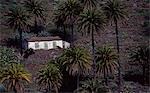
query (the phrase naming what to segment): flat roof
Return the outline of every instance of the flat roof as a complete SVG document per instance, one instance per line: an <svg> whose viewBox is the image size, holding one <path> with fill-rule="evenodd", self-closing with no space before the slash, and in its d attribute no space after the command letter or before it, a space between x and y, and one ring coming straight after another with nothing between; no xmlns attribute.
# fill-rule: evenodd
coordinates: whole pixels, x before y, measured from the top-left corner
<svg viewBox="0 0 150 93"><path fill-rule="evenodd" d="M29 42L40 41L48 41L57 40L61 40L63 39L58 36L49 36L47 37L32 37L26 40Z"/></svg>

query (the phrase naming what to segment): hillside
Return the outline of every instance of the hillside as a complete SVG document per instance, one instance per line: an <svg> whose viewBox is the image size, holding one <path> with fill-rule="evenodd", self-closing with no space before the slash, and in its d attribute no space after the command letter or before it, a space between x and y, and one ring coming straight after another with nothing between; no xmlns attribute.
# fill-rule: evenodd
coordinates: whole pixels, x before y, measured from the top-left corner
<svg viewBox="0 0 150 93"><path fill-rule="evenodd" d="M128 12L128 16L126 19L118 21L119 31L119 35L120 55L120 59L122 70L123 76L132 70L134 70L133 71L137 69L135 66L135 68L129 65L128 62L130 61L129 56L131 51L135 50L138 46L150 46L149 40L150 40L149 13L149 9L150 5L149 0L124 0L124 2L127 8ZM25 68L33 74L33 81L35 78L38 70L40 70L47 62L51 59L53 59L58 56L62 54L63 49L56 49L54 50L37 50L33 52L36 52L28 57L29 58L24 59ZM116 45L116 40L115 27L114 23L109 23L104 27L106 28L98 33L94 33L96 47L106 46L110 46L115 50L113 51L117 52ZM48 7L49 9L47 17L47 20L44 26L46 27L44 31L43 30L41 35L46 36L52 35L51 30L56 29L56 27L52 21L53 21L53 14L54 12L53 7L52 0L49 0ZM0 34L0 45L3 46L10 45L6 42L8 38L13 38L17 37L16 32L6 26L3 25L3 20L1 20L1 22L0 27L1 25ZM91 52L92 51L91 42L91 37L89 34L88 36L82 35L75 29L76 30L75 35L75 46L79 46L85 48ZM33 36L37 36L36 35L32 33L27 33L27 37ZM16 46L11 46L14 50L18 50ZM137 80L137 82L142 84L140 80ZM4 0L1 2L10 1L8 0ZM147 92L139 92L142 93L149 93ZM38 88L34 86L33 84L34 88ZM26 34L24 34L25 38ZM10 46L6 46L9 47L11 47Z"/></svg>

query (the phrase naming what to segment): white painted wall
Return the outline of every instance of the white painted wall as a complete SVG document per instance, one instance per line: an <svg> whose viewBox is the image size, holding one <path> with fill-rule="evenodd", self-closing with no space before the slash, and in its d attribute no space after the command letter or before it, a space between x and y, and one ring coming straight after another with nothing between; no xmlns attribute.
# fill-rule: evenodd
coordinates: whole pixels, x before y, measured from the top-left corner
<svg viewBox="0 0 150 93"><path fill-rule="evenodd" d="M35 50L42 49L48 50L49 49L54 49L53 44L53 42L56 42L56 46L59 46L61 48L69 48L70 47L70 43L66 42L67 41L58 40L54 40L52 41L41 41L35 42L37 41L33 42L28 42L28 48L31 48ZM35 43L39 43L39 48L35 48ZM49 44L48 45L48 49L45 48L45 43ZM64 45L63 46L63 44L64 44Z"/></svg>
<svg viewBox="0 0 150 93"><path fill-rule="evenodd" d="M64 48L69 48L70 47L70 43L69 43L65 41L64 42Z"/></svg>

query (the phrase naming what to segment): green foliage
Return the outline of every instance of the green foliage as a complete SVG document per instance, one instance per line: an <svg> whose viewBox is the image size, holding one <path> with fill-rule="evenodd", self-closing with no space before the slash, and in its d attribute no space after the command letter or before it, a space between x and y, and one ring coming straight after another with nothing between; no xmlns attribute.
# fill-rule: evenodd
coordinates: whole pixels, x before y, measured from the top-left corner
<svg viewBox="0 0 150 93"><path fill-rule="evenodd" d="M123 4L121 0L109 0L105 3L104 3L102 8L104 12L104 13L109 21L115 23L115 27L116 41L118 42L116 42L118 57L118 61L117 59L118 63L118 67L119 65L118 69L119 81L119 91L121 89L121 85L120 87L122 81L121 80L121 75L122 77L121 72L121 67L119 58L120 54L119 41L119 35L118 24L118 20L123 19L127 17L127 13L125 5Z"/></svg>
<svg viewBox="0 0 150 93"><path fill-rule="evenodd" d="M71 32L71 37L72 35L71 39L71 43L73 43L70 45L74 46L73 42L74 40L74 29L75 23L80 13L81 11L82 13L82 8L80 4L77 0L65 0L67 1L63 1L60 5L58 9L56 10L57 12L56 16L55 20L56 18L55 25L56 23L57 27L59 26L63 26L64 32L65 33L66 33L64 25L65 27L66 25L66 23ZM61 22L63 23L60 23Z"/></svg>
<svg viewBox="0 0 150 93"><path fill-rule="evenodd" d="M81 14L80 15L80 16L78 20L78 22L79 30L84 34L90 34L93 32L91 31L97 32L101 29L104 29L104 26L106 22L105 17L102 12L95 10L86 10Z"/></svg>
<svg viewBox="0 0 150 93"><path fill-rule="evenodd" d="M107 17L107 19L112 20L112 21L121 19L126 17L127 15L126 8L124 4L119 0L109 0L104 4L102 9L103 9L105 14Z"/></svg>
<svg viewBox="0 0 150 93"><path fill-rule="evenodd" d="M83 5L85 9L90 9L95 8L97 4L97 0L79 0Z"/></svg>
<svg viewBox="0 0 150 93"><path fill-rule="evenodd" d="M136 63L134 64L144 65L148 65L150 61L149 55L150 51L150 48L145 46L140 46L142 47L137 48L137 50L136 50L132 52L131 51L130 58L132 61L130 61Z"/></svg>
<svg viewBox="0 0 150 93"><path fill-rule="evenodd" d="M33 23L35 24L31 26L30 32L32 32L36 34L37 34L38 37L39 34L39 32L40 34L43 29L44 31L44 26L43 28L42 24L43 26L46 21L46 19L48 12L46 6L47 8L47 4L46 1L42 0L25 0L23 4L23 6L24 6L26 10L31 16L32 21L35 21Z"/></svg>
<svg viewBox="0 0 150 93"><path fill-rule="evenodd" d="M16 31L16 29L19 30L17 29L27 30L27 26L31 23L29 21L30 17L27 13L26 10L24 10L21 6L17 5L17 6L10 9L8 9L10 10L6 12L4 16L5 16L5 20L7 25L11 28L15 29Z"/></svg>
<svg viewBox="0 0 150 93"><path fill-rule="evenodd" d="M96 69L95 58L95 43L94 32L99 32L100 29L101 31L104 27L105 23L106 22L105 17L102 12L95 10L86 10L81 14L80 15L80 16L78 20L78 27L81 33L86 35L89 34L90 34L92 38L91 37L92 47L93 62L94 68L94 74L96 77L95 73L96 75L95 67Z"/></svg>
<svg viewBox="0 0 150 93"><path fill-rule="evenodd" d="M64 12L57 10L54 14L54 19L53 20L55 24L57 27L61 27L65 25L66 24L65 21L66 19L65 12Z"/></svg>
<svg viewBox="0 0 150 93"><path fill-rule="evenodd" d="M31 75L25 70L23 65L21 64L16 63L12 63L8 66L6 67L8 68L3 69L1 73L0 74L0 82L6 86L8 90L13 91L16 93L20 93L23 92L24 84L25 83L30 83Z"/></svg>
<svg viewBox="0 0 150 93"><path fill-rule="evenodd" d="M62 3L58 9L58 11L63 12L60 14L64 14L64 18L66 19L66 21L65 19L66 23L72 25L75 21L78 16L82 10L80 3L76 0L69 0L62 2Z"/></svg>
<svg viewBox="0 0 150 93"><path fill-rule="evenodd" d="M106 47L99 47L96 52L96 62L97 72L99 76L101 74L106 75L111 74L117 70L118 65L117 60L117 56L112 50L112 48L108 47L104 46Z"/></svg>
<svg viewBox="0 0 150 93"><path fill-rule="evenodd" d="M136 93L134 92L138 91L138 87L136 86L139 85L133 82L125 82L122 89L122 93Z"/></svg>
<svg viewBox="0 0 150 93"><path fill-rule="evenodd" d="M41 88L46 88L48 91L49 93L50 91L53 92L58 93L58 89L61 87L62 81L62 75L57 64L56 65L54 60L50 61L46 66L47 67L45 67L41 70L40 70L36 79L37 79L37 81Z"/></svg>
<svg viewBox="0 0 150 93"><path fill-rule="evenodd" d="M81 83L81 87L79 89L75 90L75 92L73 93L108 93L109 90L108 89L104 84L105 83L97 79L89 79L85 81L82 81Z"/></svg>
<svg viewBox="0 0 150 93"><path fill-rule="evenodd" d="M150 59L149 55L150 51L149 45L148 47L146 46L139 46L141 47L137 48L138 49L132 52L131 53L130 57L131 61L130 60L130 65L135 66L133 65L138 66L140 66L141 67L143 72L142 71L143 75L143 83L145 84L149 84L149 73Z"/></svg>
<svg viewBox="0 0 150 93"><path fill-rule="evenodd" d="M20 37L20 52L21 56L23 53L22 38L22 33L23 31L27 31L29 26L30 24L31 26L30 17L26 10L19 4L16 4L18 5L11 8L7 11L6 12L4 16L4 18L6 22L5 24L7 24L7 26L15 30L18 30Z"/></svg>
<svg viewBox="0 0 150 93"><path fill-rule="evenodd" d="M24 6L27 11L33 16L37 18L35 18L37 22L37 20L40 20L42 21L46 19L44 18L45 16L46 9L45 6L44 8L45 4L43 0L25 0L24 2Z"/></svg>
<svg viewBox="0 0 150 93"><path fill-rule="evenodd" d="M88 74L88 73L91 68L92 63L90 53L89 55L88 51L82 48L77 47L73 47L75 48L66 49L62 55L60 57L60 59L59 57L61 63L59 64L61 64L65 67L66 71L70 72L68 73L72 75L81 74L81 75Z"/></svg>
<svg viewBox="0 0 150 93"><path fill-rule="evenodd" d="M1 47L0 45L0 67L3 67L1 68L6 67L8 66L6 65L10 65L9 64L14 62L18 62L18 59L14 52L14 50L6 47Z"/></svg>

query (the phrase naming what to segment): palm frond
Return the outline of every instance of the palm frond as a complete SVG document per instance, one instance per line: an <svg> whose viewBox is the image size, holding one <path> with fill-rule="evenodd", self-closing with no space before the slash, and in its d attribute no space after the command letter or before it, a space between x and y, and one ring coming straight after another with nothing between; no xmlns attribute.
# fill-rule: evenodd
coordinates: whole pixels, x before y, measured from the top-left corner
<svg viewBox="0 0 150 93"><path fill-rule="evenodd" d="M127 17L127 13L125 5L123 5L123 3L119 0L108 0L103 6L103 8L104 12L108 19L114 21L115 20L119 20L123 18L126 18Z"/></svg>
<svg viewBox="0 0 150 93"><path fill-rule="evenodd" d="M40 0L25 0L24 2L24 6L30 14L31 14L35 17L42 21L45 21L45 16L46 8L44 7L45 5L44 6L44 1Z"/></svg>
<svg viewBox="0 0 150 93"><path fill-rule="evenodd" d="M9 9L9 11L5 13L6 24L10 27L14 29L23 29L21 30L26 31L28 26L31 24L30 20L30 16L29 15L22 7L18 6L15 6L17 7L13 7L12 9Z"/></svg>
<svg viewBox="0 0 150 93"><path fill-rule="evenodd" d="M74 23L76 19L82 10L82 8L80 4L77 0L68 0L63 2L62 2L59 8L58 7L58 11L62 12L62 14L64 14L66 21L65 19L66 23L70 24Z"/></svg>
<svg viewBox="0 0 150 93"><path fill-rule="evenodd" d="M20 89L23 89L23 84L20 83L24 83L21 81L24 81L28 83L31 83L30 79L31 81L31 74L28 73L30 72L28 72L24 69L23 65L16 63L10 63L12 64L7 67L8 68L3 69L2 73L0 75L0 82L6 84L4 83L8 83L6 85L8 86L8 90L13 89L15 87L16 90L19 91L18 87L17 89L17 84L21 85L20 86Z"/></svg>
<svg viewBox="0 0 150 93"><path fill-rule="evenodd" d="M62 63L66 68L66 70L70 73L68 74L74 75L79 74L83 75L88 74L88 72L91 68L92 63L91 58L89 54L85 49L76 47L75 48L71 48L64 51L64 52L60 57Z"/></svg>
<svg viewBox="0 0 150 93"><path fill-rule="evenodd" d="M91 9L96 7L98 2L96 1L98 0L80 0L81 4L82 2L85 9Z"/></svg>
<svg viewBox="0 0 150 93"><path fill-rule="evenodd" d="M51 91L53 90L55 90L55 91L61 87L62 81L62 75L60 71L58 66L53 62L55 61L50 61L47 66L43 68L43 69L39 71L38 76L36 79L39 85L41 85L41 87L46 87L48 90L50 85ZM45 85L47 86L42 86Z"/></svg>
<svg viewBox="0 0 150 93"><path fill-rule="evenodd" d="M88 35L86 34L91 34L93 29L94 32L99 32L99 30L103 30L105 25L106 21L105 17L101 11L93 10L86 10L81 14L80 15L80 16L78 20L78 24L79 30L80 31L85 34Z"/></svg>
<svg viewBox="0 0 150 93"><path fill-rule="evenodd" d="M99 48L97 49L96 54L96 59L97 73L100 74L107 73L105 74L110 74L116 71L118 66L118 64L116 60L117 59L117 55L113 52L111 48L104 46L106 47Z"/></svg>

